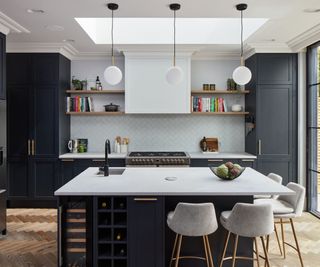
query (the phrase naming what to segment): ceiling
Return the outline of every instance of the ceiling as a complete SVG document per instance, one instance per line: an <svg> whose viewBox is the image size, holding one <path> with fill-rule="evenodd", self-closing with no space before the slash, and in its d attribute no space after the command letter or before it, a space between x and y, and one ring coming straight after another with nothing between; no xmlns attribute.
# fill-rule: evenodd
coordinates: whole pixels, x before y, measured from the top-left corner
<svg viewBox="0 0 320 267"><path fill-rule="evenodd" d="M74 18L99 17L110 17L110 13L106 6L107 1L99 0L82 1L76 0L57 0L53 1L33 0L10 0L0 4L0 22L11 30L7 36L8 44L8 50L16 51L20 49L41 47L41 51L52 48L65 47L72 56L101 56L109 50L110 45L100 44L95 44L79 25ZM268 52L267 50L276 52L295 51L300 49L320 38L320 13L305 13L304 9L320 9L320 0L247 0L248 8L243 15L247 18L270 18L266 23L246 40L246 50L254 49L259 52ZM181 10L177 12L177 17L190 18L238 18L239 14L235 9L235 5L241 2L233 0L180 0ZM140 17L155 18L172 18L172 13L167 6L172 2L161 0L115 0L119 7L115 14L117 17L128 18ZM180 45L181 49L198 51L198 54L233 55L239 51L239 45L227 45L205 44L196 46ZM120 50L132 49L169 49L168 45L149 46L145 45L119 47ZM46 12L42 14L29 14L26 9L41 9ZM50 31L46 26L58 25L64 28L60 31ZM68 39L74 40L74 42L62 42Z"/></svg>

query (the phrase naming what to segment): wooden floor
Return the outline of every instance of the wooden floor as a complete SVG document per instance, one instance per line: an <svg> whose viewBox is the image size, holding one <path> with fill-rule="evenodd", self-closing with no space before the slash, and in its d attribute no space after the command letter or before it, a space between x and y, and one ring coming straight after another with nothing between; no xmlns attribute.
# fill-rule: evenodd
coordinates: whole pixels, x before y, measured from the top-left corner
<svg viewBox="0 0 320 267"><path fill-rule="evenodd" d="M47 267L56 266L57 251L56 242L57 221L56 210L40 209L8 209L8 232L6 237L0 237L0 267ZM296 228L303 256L305 267L320 267L320 220L309 214L305 213L302 218L296 219ZM297 256L292 249L287 248L287 259L285 260L278 254L278 250L274 238L271 238L270 258L272 267L299 267L300 265ZM293 241L290 232L286 232L287 239Z"/></svg>

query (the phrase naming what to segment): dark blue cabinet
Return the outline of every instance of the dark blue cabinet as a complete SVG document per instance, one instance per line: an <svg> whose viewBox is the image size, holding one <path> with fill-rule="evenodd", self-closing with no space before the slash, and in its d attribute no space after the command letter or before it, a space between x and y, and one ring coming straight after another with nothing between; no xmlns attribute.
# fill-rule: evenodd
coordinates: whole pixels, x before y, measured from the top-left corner
<svg viewBox="0 0 320 267"><path fill-rule="evenodd" d="M283 177L285 184L291 181L296 181L297 135L297 76L296 72L297 66L297 61L296 54L255 54L246 61L246 65L251 69L253 76L252 80L246 87L252 92L246 96L246 108L250 113L251 118L246 119L255 121L255 129L246 135L246 152L257 155L257 170L265 174L272 172L277 173Z"/></svg>
<svg viewBox="0 0 320 267"><path fill-rule="evenodd" d="M24 206L28 201L30 206L43 206L40 201L55 201L53 194L59 183L59 164L58 157L60 153L66 152L66 142L70 135L70 128L69 119L65 112L65 90L69 88L70 66L70 61L58 53L7 53L7 92L8 136L8 182L9 186L8 193L9 205L16 206Z"/></svg>
<svg viewBox="0 0 320 267"><path fill-rule="evenodd" d="M164 250L165 240L164 234L165 228L165 206L163 197L147 197L133 197L128 198L128 238L129 250L128 267L164 267L165 249Z"/></svg>
<svg viewBox="0 0 320 267"><path fill-rule="evenodd" d="M6 85L6 45L6 37L4 34L0 33L0 99L6 99L6 89L5 91Z"/></svg>

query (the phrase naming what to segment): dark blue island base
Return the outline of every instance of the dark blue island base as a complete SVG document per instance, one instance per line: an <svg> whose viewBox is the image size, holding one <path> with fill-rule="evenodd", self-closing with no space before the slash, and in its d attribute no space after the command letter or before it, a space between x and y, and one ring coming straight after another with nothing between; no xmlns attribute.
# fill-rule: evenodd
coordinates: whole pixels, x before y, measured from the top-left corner
<svg viewBox="0 0 320 267"><path fill-rule="evenodd" d="M166 218L168 212L174 210L179 202L199 203L206 202L212 202L215 207L218 223L221 212L225 210L231 210L236 202L253 203L253 196L140 196L69 196L59 197L59 266L129 267L168 267L176 234L167 227ZM209 236L212 253L215 266L219 266L227 231L219 224L219 228L215 233ZM203 257L204 253L202 237L184 237L181 250L181 255L185 256L189 255ZM252 257L252 238L240 238L237 255ZM205 267L206 261L187 259L181 259L178 267L186 267L190 266ZM252 261L238 260L236 267L250 267L254 265ZM233 237L227 251L227 255L232 255L233 247ZM231 266L231 261L225 261L223 267Z"/></svg>

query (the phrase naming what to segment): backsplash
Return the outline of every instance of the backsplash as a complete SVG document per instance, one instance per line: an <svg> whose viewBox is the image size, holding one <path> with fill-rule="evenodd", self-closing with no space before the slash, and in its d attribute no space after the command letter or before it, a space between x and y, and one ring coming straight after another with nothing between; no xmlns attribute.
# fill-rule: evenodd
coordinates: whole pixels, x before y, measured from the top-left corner
<svg viewBox="0 0 320 267"><path fill-rule="evenodd" d="M218 116L174 115L127 115L123 116L97 117L71 117L71 138L89 138L88 142L89 152L103 152L105 139L109 138L113 143L115 136L130 137L129 151L140 150L147 151L156 150L165 151L172 150L193 152L200 151L199 142L203 136L210 137L218 137L220 144L220 151L225 152L244 152L245 131L244 126L244 118L236 116Z"/></svg>

